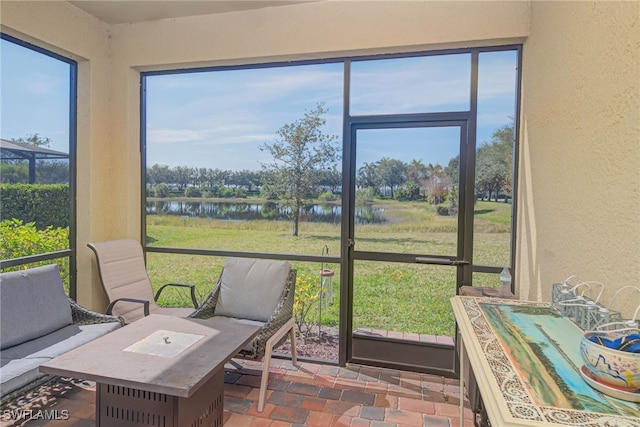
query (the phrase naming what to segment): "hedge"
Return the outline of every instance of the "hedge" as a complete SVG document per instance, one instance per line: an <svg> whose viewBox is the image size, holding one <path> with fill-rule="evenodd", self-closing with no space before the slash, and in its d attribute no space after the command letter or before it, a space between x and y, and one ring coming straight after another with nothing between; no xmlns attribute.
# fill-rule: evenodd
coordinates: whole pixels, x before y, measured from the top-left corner
<svg viewBox="0 0 640 427"><path fill-rule="evenodd" d="M33 223L24 224L18 219L0 221L0 259L6 260L58 251L69 248L69 229L48 227L44 229L38 230ZM2 272L13 271L17 271L49 264L55 263L59 265L60 272L66 292L69 293L69 258L44 261L13 267L2 268Z"/></svg>
<svg viewBox="0 0 640 427"><path fill-rule="evenodd" d="M51 226L55 228L64 228L69 227L69 219L70 205L69 186L62 184L0 184L0 221L5 220L17 219L25 223L35 223L36 227L41 230Z"/></svg>

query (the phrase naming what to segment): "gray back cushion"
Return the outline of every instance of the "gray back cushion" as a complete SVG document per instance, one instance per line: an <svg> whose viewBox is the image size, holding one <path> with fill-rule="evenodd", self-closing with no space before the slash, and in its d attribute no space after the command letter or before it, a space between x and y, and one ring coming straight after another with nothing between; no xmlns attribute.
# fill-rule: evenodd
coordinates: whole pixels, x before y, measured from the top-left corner
<svg viewBox="0 0 640 427"><path fill-rule="evenodd" d="M72 316L69 301L65 293L57 265L49 265L20 271L0 273L0 348L4 349L31 339L38 338L72 323Z"/></svg>
<svg viewBox="0 0 640 427"><path fill-rule="evenodd" d="M220 292L214 315L225 316L266 322L274 312L276 307L280 301L283 290L287 283L287 279L292 266L288 262L235 258L231 257L226 260L220 280Z"/></svg>

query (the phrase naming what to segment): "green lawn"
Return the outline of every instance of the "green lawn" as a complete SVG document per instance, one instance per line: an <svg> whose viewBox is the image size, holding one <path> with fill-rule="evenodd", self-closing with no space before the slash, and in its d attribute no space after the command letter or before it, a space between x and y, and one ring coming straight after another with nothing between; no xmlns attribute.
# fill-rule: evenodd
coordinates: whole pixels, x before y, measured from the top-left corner
<svg viewBox="0 0 640 427"><path fill-rule="evenodd" d="M354 328L359 327L441 335L454 335L454 322L449 300L455 294L455 270L449 267L360 261L355 263L354 286ZM220 249L243 251L320 255L326 244L332 257L339 255L340 225L301 222L299 237L291 237L292 225L288 222L256 221L220 221L192 218L185 221L178 217L148 216L147 233L151 245L177 247ZM456 218L438 216L433 207L425 203L385 201L378 203L388 220L385 224L357 226L355 233L357 250L450 255L455 253L456 232ZM171 281L197 284L198 294L201 300L214 286L224 262L224 258L149 253L148 258L148 269L155 288ZM491 202L476 202L476 213L474 258L475 264L508 265L510 204ZM339 289L339 265L329 265L337 272L332 281L334 301L322 315L322 324L338 325ZM320 263L293 262L299 274L319 280ZM497 285L497 278L490 275L473 275L484 285ZM178 304L187 297L167 294L161 302L167 304ZM312 309L309 321L318 321L318 309Z"/></svg>

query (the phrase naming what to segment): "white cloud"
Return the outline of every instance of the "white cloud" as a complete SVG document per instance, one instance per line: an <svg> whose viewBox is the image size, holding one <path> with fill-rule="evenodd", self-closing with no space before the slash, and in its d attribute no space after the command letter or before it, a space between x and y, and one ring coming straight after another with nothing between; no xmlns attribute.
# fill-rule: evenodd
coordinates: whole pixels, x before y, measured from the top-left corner
<svg viewBox="0 0 640 427"><path fill-rule="evenodd" d="M267 142L275 138L274 134L252 131L252 126L244 126L237 124L236 125L222 126L219 128L211 128L194 130L192 129L157 129L148 131L147 136L147 142L150 144L164 144L187 143L196 144L202 146L214 146L228 144L240 144L260 142Z"/></svg>
<svg viewBox="0 0 640 427"><path fill-rule="evenodd" d="M35 71L33 71L24 76L22 83L26 92L36 95L47 95L57 91L57 87L62 83L56 76Z"/></svg>
<svg viewBox="0 0 640 427"><path fill-rule="evenodd" d="M147 142L151 144L157 144L198 141L202 139L201 133L197 131L189 129L157 129L147 131Z"/></svg>
<svg viewBox="0 0 640 427"><path fill-rule="evenodd" d="M469 101L470 61L466 54L449 57L435 57L400 59L384 64L378 61L357 63L353 67L351 91L352 110L354 114L406 113L427 112L468 109ZM438 62L453 63L447 68Z"/></svg>
<svg viewBox="0 0 640 427"><path fill-rule="evenodd" d="M161 153L165 163L178 161L200 166L228 168L238 164L255 164L262 155L258 148L263 142L274 142L277 138L276 131L283 125L301 117L306 110L312 110L318 101L325 101L331 112L325 116L327 123L325 131L329 134L342 134L343 64L319 64L306 66L265 68L149 77L148 83L148 143L155 144L156 156ZM365 61L353 63L352 102L352 114L433 112L469 109L470 55L447 55L387 61ZM508 101L513 105L515 78L513 58L482 54L479 124L485 134L496 125L504 125L504 111L508 109Z"/></svg>

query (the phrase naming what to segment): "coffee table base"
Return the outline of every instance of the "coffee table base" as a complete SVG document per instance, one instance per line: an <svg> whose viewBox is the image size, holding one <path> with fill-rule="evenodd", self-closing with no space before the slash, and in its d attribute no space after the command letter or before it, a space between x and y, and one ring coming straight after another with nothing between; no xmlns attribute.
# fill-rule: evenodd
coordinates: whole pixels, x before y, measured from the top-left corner
<svg viewBox="0 0 640 427"><path fill-rule="evenodd" d="M104 427L112 426L117 427L168 426L181 427L223 427L223 402L224 370L220 369L217 373L198 389L193 396L186 398L121 386L101 383L96 385L96 425Z"/></svg>

